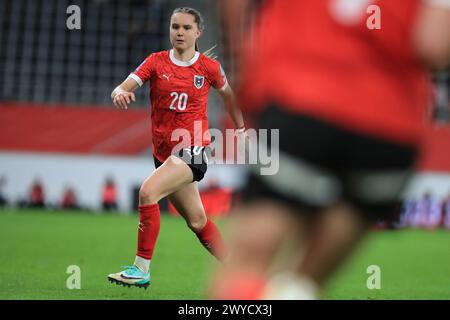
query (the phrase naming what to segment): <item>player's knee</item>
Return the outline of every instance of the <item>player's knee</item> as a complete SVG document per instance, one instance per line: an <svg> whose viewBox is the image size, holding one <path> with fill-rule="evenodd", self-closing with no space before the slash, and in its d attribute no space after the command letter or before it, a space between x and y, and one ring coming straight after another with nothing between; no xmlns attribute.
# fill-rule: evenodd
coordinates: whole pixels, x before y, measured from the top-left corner
<svg viewBox="0 0 450 320"><path fill-rule="evenodd" d="M188 219L186 222L188 226L194 233L198 233L199 232L203 229L207 222L207 219L205 215L199 215L195 217Z"/></svg>
<svg viewBox="0 0 450 320"><path fill-rule="evenodd" d="M160 200L159 199L158 191L150 186L142 185L139 191L139 198L140 204L151 204L156 203Z"/></svg>

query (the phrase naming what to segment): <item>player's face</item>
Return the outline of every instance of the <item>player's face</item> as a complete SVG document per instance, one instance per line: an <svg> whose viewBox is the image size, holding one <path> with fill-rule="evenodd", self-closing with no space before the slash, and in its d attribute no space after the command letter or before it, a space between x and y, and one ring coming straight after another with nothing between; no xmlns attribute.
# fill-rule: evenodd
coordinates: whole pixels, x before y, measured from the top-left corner
<svg viewBox="0 0 450 320"><path fill-rule="evenodd" d="M195 42L201 33L198 28L198 26L193 15L185 13L176 13L172 15L170 25L170 40L173 47L178 50L184 51L189 49L195 46Z"/></svg>

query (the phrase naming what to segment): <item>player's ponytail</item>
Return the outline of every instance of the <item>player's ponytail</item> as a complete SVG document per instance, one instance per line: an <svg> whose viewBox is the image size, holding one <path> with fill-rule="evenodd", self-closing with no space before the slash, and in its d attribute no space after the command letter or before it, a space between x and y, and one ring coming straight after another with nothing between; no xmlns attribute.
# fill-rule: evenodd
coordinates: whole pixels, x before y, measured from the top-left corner
<svg viewBox="0 0 450 320"><path fill-rule="evenodd" d="M205 30L205 25L203 17L200 12L195 9L188 7L178 7L180 8L176 8L173 12L172 15L176 13L184 13L189 14L193 16L196 24L201 33ZM212 59L216 59L217 57L213 51L213 49L217 46L214 46L204 52L203 54ZM195 45L195 49L196 51L200 51L198 43L198 41L196 41Z"/></svg>

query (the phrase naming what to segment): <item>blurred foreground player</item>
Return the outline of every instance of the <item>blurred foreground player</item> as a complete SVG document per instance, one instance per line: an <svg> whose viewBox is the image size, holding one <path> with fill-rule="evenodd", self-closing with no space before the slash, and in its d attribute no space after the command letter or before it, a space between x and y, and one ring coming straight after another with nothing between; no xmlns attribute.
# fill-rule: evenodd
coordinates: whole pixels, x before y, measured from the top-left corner
<svg viewBox="0 0 450 320"><path fill-rule="evenodd" d="M232 54L241 61L236 65L242 72L239 78L241 103L259 112L259 128L279 129L280 134L279 151L279 172L274 175L260 175L258 166L253 167L247 188L246 205L238 213L231 230L232 244L229 264L214 277L212 297L218 299L316 299L329 278L353 251L375 220L392 212L400 194L409 177L416 157L429 95L428 67L439 68L448 65L450 49L450 2L446 0L359 1L351 0L330 0L318 1L302 0L264 1L256 18L251 40L246 38L244 54L239 55L239 42L242 38L239 27L245 20L242 12L248 12L249 1L226 0L222 8ZM300 249L282 250L285 238L304 245Z"/></svg>

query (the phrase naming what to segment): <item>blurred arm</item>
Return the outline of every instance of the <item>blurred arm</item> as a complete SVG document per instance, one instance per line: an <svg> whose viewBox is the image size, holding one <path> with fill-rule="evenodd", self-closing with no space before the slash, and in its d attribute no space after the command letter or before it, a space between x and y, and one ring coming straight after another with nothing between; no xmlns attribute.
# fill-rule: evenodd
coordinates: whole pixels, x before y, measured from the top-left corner
<svg viewBox="0 0 450 320"><path fill-rule="evenodd" d="M444 68L450 64L450 0L426 0L423 4L422 9L419 15L414 35L413 41L417 51L424 61L432 67L437 68Z"/></svg>
<svg viewBox="0 0 450 320"><path fill-rule="evenodd" d="M245 21L249 14L248 10L250 9L251 0L222 0L220 13L221 11L223 25L226 32L228 40L226 44L235 49L241 43L242 39L243 28L245 25Z"/></svg>
<svg viewBox="0 0 450 320"><path fill-rule="evenodd" d="M237 105L236 99L233 91L229 85L228 84L224 90L220 90L219 93L229 114L233 121L237 129L243 129L245 125L244 122L243 116L241 111Z"/></svg>
<svg viewBox="0 0 450 320"><path fill-rule="evenodd" d="M229 72L232 80L236 80L237 72L236 70L239 65L239 52L243 45L245 28L248 23L248 20L250 16L251 5L254 0L222 0L220 3L220 14L225 37L224 45L226 54L230 61L230 68Z"/></svg>

